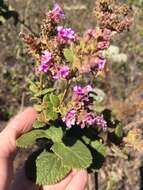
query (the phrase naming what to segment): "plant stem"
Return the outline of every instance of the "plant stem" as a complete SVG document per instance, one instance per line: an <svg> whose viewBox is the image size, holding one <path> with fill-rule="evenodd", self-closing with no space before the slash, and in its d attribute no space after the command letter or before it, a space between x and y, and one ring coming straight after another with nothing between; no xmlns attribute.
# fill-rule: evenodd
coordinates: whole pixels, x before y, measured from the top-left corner
<svg viewBox="0 0 143 190"><path fill-rule="evenodd" d="M98 173L97 171L94 175L95 183L95 190L98 190Z"/></svg>

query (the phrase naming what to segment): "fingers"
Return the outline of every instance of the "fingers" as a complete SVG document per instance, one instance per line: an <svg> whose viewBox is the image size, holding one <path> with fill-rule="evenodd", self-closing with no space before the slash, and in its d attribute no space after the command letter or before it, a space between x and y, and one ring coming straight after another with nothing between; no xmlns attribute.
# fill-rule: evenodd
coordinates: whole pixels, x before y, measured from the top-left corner
<svg viewBox="0 0 143 190"><path fill-rule="evenodd" d="M34 121L36 117L36 113L34 109L32 108L27 108L25 111L19 114L14 118L10 121L6 128L0 133L0 175L0 189L3 190L8 190L13 174L13 160L16 150L16 138L26 132L30 130Z"/></svg>
<svg viewBox="0 0 143 190"><path fill-rule="evenodd" d="M86 186L87 182L87 180L88 176L87 178L87 172L84 170L82 170L78 172L77 173L73 178L66 188L65 190L84 190Z"/></svg>
<svg viewBox="0 0 143 190"><path fill-rule="evenodd" d="M84 190L87 183L87 172L83 170L82 171L78 171L78 172L74 170L74 171L63 180L60 182L54 185L51 185L43 187L44 188L40 190Z"/></svg>
<svg viewBox="0 0 143 190"><path fill-rule="evenodd" d="M74 175L74 172L71 172L65 179L58 183L54 185L50 185L43 187L44 188L39 190L65 190L67 186L70 182L72 179Z"/></svg>
<svg viewBox="0 0 143 190"><path fill-rule="evenodd" d="M8 157L15 152L16 148L16 138L23 134L24 133L28 131L32 128L32 125L34 121L36 118L36 112L33 108L29 107L24 112L20 113L10 121L6 128L0 133L0 149L1 147L3 151L0 152L0 157Z"/></svg>

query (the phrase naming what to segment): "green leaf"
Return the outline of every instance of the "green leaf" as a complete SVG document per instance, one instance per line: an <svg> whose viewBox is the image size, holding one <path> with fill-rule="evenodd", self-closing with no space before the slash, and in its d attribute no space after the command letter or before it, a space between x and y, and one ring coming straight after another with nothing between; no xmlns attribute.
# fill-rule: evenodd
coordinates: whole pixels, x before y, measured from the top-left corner
<svg viewBox="0 0 143 190"><path fill-rule="evenodd" d="M45 123L39 122L41 121L36 120L33 125L33 128L41 128L45 126Z"/></svg>
<svg viewBox="0 0 143 190"><path fill-rule="evenodd" d="M45 94L47 95L44 95L43 99L43 103L49 102L50 100L49 94Z"/></svg>
<svg viewBox="0 0 143 190"><path fill-rule="evenodd" d="M81 141L77 141L74 145L70 146L66 146L65 144L61 143L54 143L54 145L52 147L53 152L54 152L63 160L64 164L71 167L72 168L83 169L89 167L92 162L92 158L91 154L89 150Z"/></svg>
<svg viewBox="0 0 143 190"><path fill-rule="evenodd" d="M87 144L90 144L91 140L91 139L85 136L82 136L83 141Z"/></svg>
<svg viewBox="0 0 143 190"><path fill-rule="evenodd" d="M40 97L46 94L53 92L55 90L52 88L47 88L49 89L45 89L35 94L35 97Z"/></svg>
<svg viewBox="0 0 143 190"><path fill-rule="evenodd" d="M46 135L54 142L60 142L62 140L63 136L63 132L61 127L58 127L58 128L54 126L51 126L50 128L45 131Z"/></svg>
<svg viewBox="0 0 143 190"><path fill-rule="evenodd" d="M58 119L58 115L54 110L50 109L46 110L43 111L43 112L47 120L54 120Z"/></svg>
<svg viewBox="0 0 143 190"><path fill-rule="evenodd" d="M51 94L50 95L50 100L54 107L58 107L59 103L60 105L60 101L58 97L58 96Z"/></svg>
<svg viewBox="0 0 143 190"><path fill-rule="evenodd" d="M65 58L68 62L72 63L74 59L74 55L72 50L68 48L65 48L64 50L64 54Z"/></svg>
<svg viewBox="0 0 143 190"><path fill-rule="evenodd" d="M29 79L28 82L30 84L29 87L30 91L34 93L37 93L39 90L38 85L37 87L36 83Z"/></svg>
<svg viewBox="0 0 143 190"><path fill-rule="evenodd" d="M32 84L32 85L29 86L30 91L34 93L37 93L38 91L38 87L37 86Z"/></svg>
<svg viewBox="0 0 143 190"><path fill-rule="evenodd" d="M37 175L36 184L41 185L49 185L54 184L60 181L70 172L71 168L69 166L65 166L63 160L58 157L55 154L44 151L38 157L36 161Z"/></svg>
<svg viewBox="0 0 143 190"><path fill-rule="evenodd" d="M34 130L32 131L27 133L23 135L17 139L16 144L18 147L25 148L32 145L36 142L37 139L42 138L48 138L44 130Z"/></svg>
<svg viewBox="0 0 143 190"><path fill-rule="evenodd" d="M107 149L105 145L100 142L101 141L95 140L97 141L93 141L92 140L91 145L95 150L96 148L96 151L100 154L105 157L107 154Z"/></svg>
<svg viewBox="0 0 143 190"><path fill-rule="evenodd" d="M123 125L120 123L116 126L115 131L115 135L120 138L124 137L123 136Z"/></svg>
<svg viewBox="0 0 143 190"><path fill-rule="evenodd" d="M100 89L98 88L94 88L93 92L90 92L89 95L91 97L98 103L100 103L104 101L106 96L104 92Z"/></svg>

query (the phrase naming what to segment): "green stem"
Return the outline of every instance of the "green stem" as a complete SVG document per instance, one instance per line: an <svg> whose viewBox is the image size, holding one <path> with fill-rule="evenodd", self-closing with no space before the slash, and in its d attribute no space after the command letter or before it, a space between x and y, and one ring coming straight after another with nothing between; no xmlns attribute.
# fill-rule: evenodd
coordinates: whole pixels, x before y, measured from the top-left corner
<svg viewBox="0 0 143 190"><path fill-rule="evenodd" d="M66 86L66 90L65 88L61 102L61 105L63 103L69 88L71 83L71 81L68 81Z"/></svg>

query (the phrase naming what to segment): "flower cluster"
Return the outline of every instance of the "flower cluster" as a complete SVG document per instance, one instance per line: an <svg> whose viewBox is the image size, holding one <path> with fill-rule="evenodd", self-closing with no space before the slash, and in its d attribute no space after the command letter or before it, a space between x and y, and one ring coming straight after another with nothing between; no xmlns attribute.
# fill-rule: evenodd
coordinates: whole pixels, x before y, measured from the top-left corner
<svg viewBox="0 0 143 190"><path fill-rule="evenodd" d="M97 19L98 24L103 28L107 28L113 31L121 32L126 29L128 29L132 22L131 9L125 4L115 3L115 0L103 0L101 1L96 1L95 11L95 15Z"/></svg>
<svg viewBox="0 0 143 190"><path fill-rule="evenodd" d="M37 69L38 72L42 72L47 73L49 71L50 71L53 77L53 79L57 79L55 80L68 77L70 73L70 70L68 66L66 65L62 65L54 64L52 57L52 54L47 50L46 50L42 53L41 57L40 64Z"/></svg>
<svg viewBox="0 0 143 190"><path fill-rule="evenodd" d="M94 90L90 85L83 87L79 85L73 86L77 83L79 84L83 83L82 79L85 73L94 76L99 72L103 71L105 67L107 62L104 56L104 52L110 45L111 38L115 32L119 32L115 28L111 27L109 21L114 21L114 18L107 19L108 23L104 23L104 25L102 21L102 26L87 30L81 37L77 35L75 31L68 27L66 27L60 23L64 19L65 15L61 7L57 4L55 4L54 8L47 13L46 14L43 20L39 37L22 35L24 40L30 48L30 52L36 60L35 62L36 72L40 82L43 78L43 81L36 84L45 84L37 88L45 91L49 86L51 89L51 84L54 84L55 80L65 79L59 82L63 83L63 88L58 91L56 88L52 93L53 97L57 96L54 104L60 106L49 110L57 113L50 113L50 119L53 120L58 119L62 119L65 123L68 128L70 128L75 125L85 128L87 126L99 127L102 129L107 129L107 124L102 113L97 115L96 110L95 103L93 102L97 100L93 98ZM116 13L117 15L121 15L121 11L119 14L117 9L109 11L108 7L110 3L115 0L99 0L97 3L97 10L101 12L101 18L99 20L103 21L104 19L102 13L108 14L112 16ZM43 121L43 117L45 122L50 121L47 115L45 116L46 104L43 105L43 110L39 113L40 117L39 121ZM118 28L121 23L126 28L124 22L129 18L127 16L122 23L117 19L118 23L117 22ZM45 77L40 77L41 73ZM71 87L73 87L72 94L71 93ZM39 98L43 99L43 95ZM107 1L107 3L104 4L104 1ZM62 99L62 94L65 96ZM60 91L61 95L58 94Z"/></svg>
<svg viewBox="0 0 143 190"><path fill-rule="evenodd" d="M70 28L65 28L62 26L58 26L57 29L58 34L58 38L60 42L65 44L69 44L74 41L76 40L76 36L75 31Z"/></svg>
<svg viewBox="0 0 143 190"><path fill-rule="evenodd" d="M86 73L92 71L99 72L97 71L102 71L104 69L106 62L106 60L103 55L103 51L109 47L111 38L112 36L112 31L106 28L104 29L102 29L98 27L95 29L90 29L86 31L84 35L84 39L87 44L89 43L89 45L96 42L97 46L96 44L96 48L95 46L96 52L92 50L90 54L90 58L89 58L87 63L86 61L83 65L82 63L80 71L82 73Z"/></svg>
<svg viewBox="0 0 143 190"><path fill-rule="evenodd" d="M30 48L30 52L35 60L34 63L36 73L29 82L29 88L33 97L30 99L34 100L37 117L32 128L39 129L31 131L18 139L17 144L21 147L26 147L32 143L27 143L27 139L31 139L34 143L41 137L43 142L39 144L39 149L43 148L43 144L46 148L46 151L44 150L34 159L37 164L37 169L34 175L37 176L36 180L36 184L43 185L51 185L60 181L74 168L89 169L95 172L95 165L102 165L104 159L94 159L95 155L102 149L101 153L103 158L107 155L107 145L113 144L116 140L116 135L118 143L122 137L122 126L119 125L119 121L113 119L110 112L108 110L104 110L102 102L105 96L104 92L94 86L96 81L94 77L105 68L106 63L105 54L105 50L109 47L112 35L114 34L117 28L121 30L128 24L126 13L118 19L114 19L114 13L120 11L116 7L115 12L110 4L113 0L98 0L96 2L98 10L97 11L101 17L102 26L87 30L82 36L78 36L75 31L68 27L65 27L61 22L65 16L61 7L57 4L55 4L54 8L47 13L43 19L39 36L27 35L22 35L23 39ZM59 178L58 167L53 168L55 175L52 175L52 181L49 170L43 174L41 174L41 162L43 162L43 156L46 156L45 164L55 159L55 166L61 164L65 170ZM72 147L82 157L77 160L77 155L73 154ZM124 21L120 23L120 19ZM48 137L48 147L47 144L47 139ZM64 151L60 152L62 148ZM74 143L68 143L73 141ZM106 122L106 117L108 117Z"/></svg>
<svg viewBox="0 0 143 190"><path fill-rule="evenodd" d="M53 64L52 63L52 54L47 50L45 50L42 54L41 56L40 65L39 65L37 70L40 72L46 72L50 69Z"/></svg>
<svg viewBox="0 0 143 190"><path fill-rule="evenodd" d="M59 23L65 16L64 12L61 7L57 4L55 4L53 10L49 11L47 14L47 15L50 19L52 22Z"/></svg>
<svg viewBox="0 0 143 190"><path fill-rule="evenodd" d="M66 79L70 74L70 68L62 61L56 60L59 55L55 55L55 51L60 51L60 47L66 45L70 45L70 43L75 41L76 39L76 35L75 31L70 28L66 28L62 26L53 26L53 29L50 30L52 31L56 30L55 31L54 37L52 42L50 43L52 44L54 49L52 49L52 51L49 49L47 49L41 52L40 59L40 63L36 69L36 71L40 72L49 73L52 75L53 79L57 80L62 78ZM48 22L53 22L57 24L64 18L64 13L61 7L57 4L56 3L53 9L47 13L48 20L50 17L50 21ZM44 22L47 23L46 19L45 18ZM58 48L59 46L59 50L54 48ZM62 52L61 53L62 55Z"/></svg>
<svg viewBox="0 0 143 190"><path fill-rule="evenodd" d="M56 71L53 77L54 79L67 78L69 76L70 72L70 70L68 66L64 65L60 65L60 66L56 68L58 68L57 73Z"/></svg>
<svg viewBox="0 0 143 190"><path fill-rule="evenodd" d="M100 128L105 129L107 126L107 124L103 117L103 115L99 116L96 116L94 112L92 110L91 111L89 107L93 102L93 101L90 96L89 98L89 93L93 91L93 88L89 85L88 85L84 87L79 86L75 86L73 89L73 101L75 104L74 108L73 108L67 112L65 116L64 115L63 120L66 124L68 128L70 128L75 125L79 125L82 128L84 128L89 125L90 126L96 127L97 126L102 127Z"/></svg>

